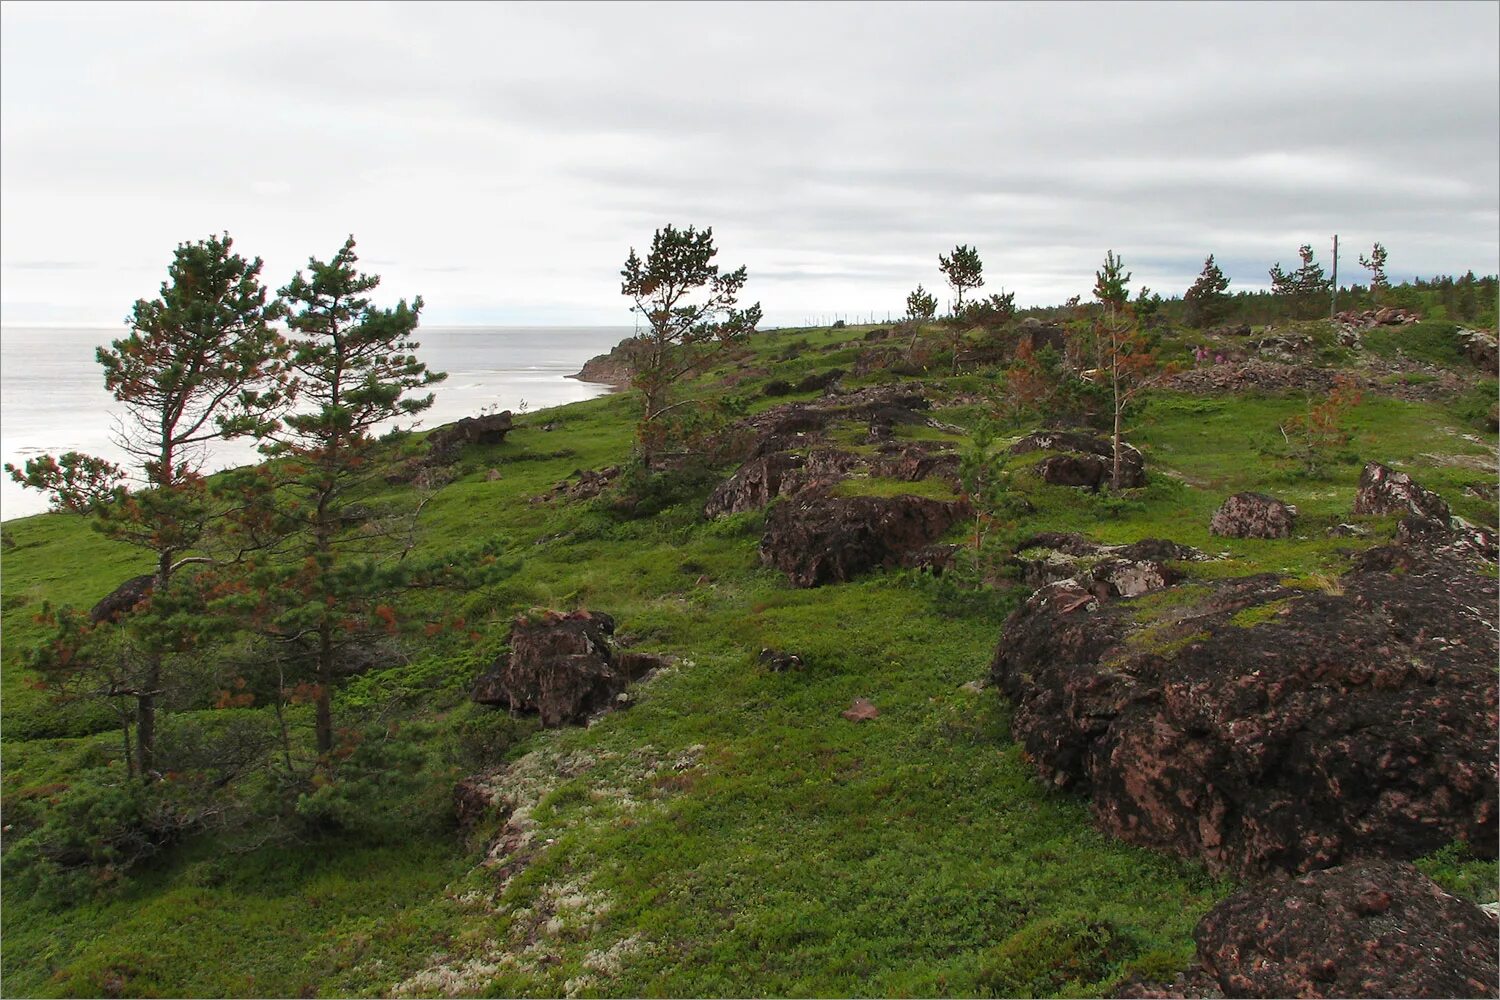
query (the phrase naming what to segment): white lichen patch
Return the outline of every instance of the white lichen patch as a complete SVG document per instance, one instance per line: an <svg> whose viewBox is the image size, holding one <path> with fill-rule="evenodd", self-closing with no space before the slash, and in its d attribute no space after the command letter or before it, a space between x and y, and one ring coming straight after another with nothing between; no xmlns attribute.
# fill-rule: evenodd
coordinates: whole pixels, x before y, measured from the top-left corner
<svg viewBox="0 0 1500 1000"><path fill-rule="evenodd" d="M436 995L450 997L476 995L498 974L505 963L476 958L450 965L443 964L442 956L434 956L434 964L397 984L391 991L394 996Z"/></svg>

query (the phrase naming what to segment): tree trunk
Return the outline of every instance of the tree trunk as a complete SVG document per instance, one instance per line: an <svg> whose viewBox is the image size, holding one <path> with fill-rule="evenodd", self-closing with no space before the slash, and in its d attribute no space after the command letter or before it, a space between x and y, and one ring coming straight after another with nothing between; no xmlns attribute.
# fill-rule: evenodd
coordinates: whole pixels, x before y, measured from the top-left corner
<svg viewBox="0 0 1500 1000"><path fill-rule="evenodd" d="M155 765L155 694L160 682L161 666L161 655L153 653L150 657L143 692L137 696L137 716L136 753L137 773L147 783L152 782Z"/></svg>
<svg viewBox="0 0 1500 1000"><path fill-rule="evenodd" d="M333 750L333 730L331 714L331 692L333 685L333 649L331 627L325 623L319 629L319 646L317 676L318 688L316 703L316 743L319 757L325 757Z"/></svg>

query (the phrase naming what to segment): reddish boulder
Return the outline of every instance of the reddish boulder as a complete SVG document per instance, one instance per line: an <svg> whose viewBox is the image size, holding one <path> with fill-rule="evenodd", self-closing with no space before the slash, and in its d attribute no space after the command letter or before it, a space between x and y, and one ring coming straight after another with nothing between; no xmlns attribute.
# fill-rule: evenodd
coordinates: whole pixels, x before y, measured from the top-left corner
<svg viewBox="0 0 1500 1000"><path fill-rule="evenodd" d="M1497 996L1496 922L1476 905L1448 893L1407 863L1368 861L1311 873L1295 880L1274 880L1253 885L1222 903L1202 919L1195 931L1200 963L1230 997L1490 997Z"/></svg>
<svg viewBox="0 0 1500 1000"><path fill-rule="evenodd" d="M544 727L555 727L582 720L592 713L611 705L630 682L662 663L658 658L617 652L610 638L615 629L612 617L598 612L580 611L567 614L549 611L537 616L519 615L512 626L509 656L501 659L476 684L471 695L474 701L515 710L537 712Z"/></svg>
<svg viewBox="0 0 1500 1000"><path fill-rule="evenodd" d="M1241 492L1229 497L1213 515L1210 525L1211 533L1224 537L1272 539L1291 537L1298 513L1296 507L1269 495L1253 492Z"/></svg>
<svg viewBox="0 0 1500 1000"><path fill-rule="evenodd" d="M1413 481L1409 475L1393 470L1379 462L1370 462L1362 470L1352 512L1357 515L1415 514L1427 519L1440 521L1446 524L1452 516L1450 507L1439 495L1422 487Z"/></svg>
<svg viewBox="0 0 1500 1000"><path fill-rule="evenodd" d="M908 555L935 542L967 510L962 504L914 496L880 497L823 497L779 503L771 509L759 551L762 563L784 571L795 586L808 587L847 581L870 569L898 567Z"/></svg>
<svg viewBox="0 0 1500 1000"><path fill-rule="evenodd" d="M1266 576L1204 584L1210 591L1155 621L1137 622L1137 608L1072 579L1041 589L1009 618L992 665L992 677L1015 706L1013 728L1044 780L1088 794L1101 827L1124 840L1201 859L1217 872L1305 871L1369 853L1412 859L1460 838L1485 856L1495 856L1497 795L1496 581L1451 552L1391 546L1364 553L1336 593L1295 591Z"/></svg>

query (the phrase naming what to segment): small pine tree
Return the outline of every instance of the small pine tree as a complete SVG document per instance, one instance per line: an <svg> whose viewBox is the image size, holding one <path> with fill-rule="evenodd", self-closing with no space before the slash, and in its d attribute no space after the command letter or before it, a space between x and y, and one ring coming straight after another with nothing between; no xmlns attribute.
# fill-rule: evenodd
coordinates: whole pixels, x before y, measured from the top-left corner
<svg viewBox="0 0 1500 1000"><path fill-rule="evenodd" d="M632 247L622 272L622 293L633 301L632 311L644 316L650 326L632 357L632 384L642 395L642 415L636 430L643 464L649 470L657 453L667 442L662 415L687 401L669 402L670 393L677 381L701 363L701 349L714 343L721 347L737 342L752 333L763 317L759 302L743 310L735 307L748 275L745 267L724 274L712 260L717 254L711 226L700 232L691 226L681 231L669 224L654 233L651 248L643 261ZM693 295L702 295L698 302L689 301Z"/></svg>
<svg viewBox="0 0 1500 1000"><path fill-rule="evenodd" d="M1269 271L1273 294L1282 297L1292 304L1293 310L1298 313L1313 313L1321 308L1323 296L1327 295L1331 288L1331 280L1327 278L1321 265L1315 261L1312 246L1304 244L1299 249L1300 267L1293 272L1285 272L1278 261Z"/></svg>
<svg viewBox="0 0 1500 1000"><path fill-rule="evenodd" d="M1358 259L1361 266L1371 271L1370 288L1373 297L1378 301L1385 292L1389 291L1390 286L1386 271L1386 265L1388 256L1386 248L1380 243L1376 241L1368 258L1361 254Z"/></svg>
<svg viewBox="0 0 1500 1000"><path fill-rule="evenodd" d="M936 314L937 300L920 285L906 297L906 322L919 323L931 321Z"/></svg>
<svg viewBox="0 0 1500 1000"><path fill-rule="evenodd" d="M976 249L964 244L955 247L951 256L939 255L939 267L956 294L954 313L956 317L962 315L965 290L981 288L984 284L982 263Z"/></svg>
<svg viewBox="0 0 1500 1000"><path fill-rule="evenodd" d="M1184 295L1184 302L1187 325L1197 328L1205 328L1221 322L1228 313L1232 305L1232 300L1228 293L1230 281L1216 264L1214 255L1210 254L1206 259L1200 275Z"/></svg>

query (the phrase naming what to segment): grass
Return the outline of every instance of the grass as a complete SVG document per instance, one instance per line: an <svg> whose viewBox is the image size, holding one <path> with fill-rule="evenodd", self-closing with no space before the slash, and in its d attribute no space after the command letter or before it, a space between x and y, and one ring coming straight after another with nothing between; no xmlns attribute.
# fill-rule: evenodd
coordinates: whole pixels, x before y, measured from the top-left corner
<svg viewBox="0 0 1500 1000"><path fill-rule="evenodd" d="M1082 800L1045 789L1009 735L1009 707L990 689L975 692L1018 592L902 570L816 590L797 590L758 561L761 511L704 522L705 484L667 497L655 517L629 518L596 503L531 502L574 471L621 463L632 444L633 397L623 393L525 417L504 445L471 448L423 514L422 547L437 554L491 532L505 536L516 572L497 586L459 598L481 641L434 645L344 686L334 707L342 724L381 719L394 742L421 749L424 796L391 831L261 847L203 836L173 848L124 886L66 906L7 894L0 951L7 995L427 995L448 992L499 995L1099 995L1131 973L1169 974L1191 957L1193 923L1235 887L1193 864L1113 842L1094 830ZM1347 519L1362 461L1376 458L1410 472L1473 520L1494 525L1494 508L1461 492L1483 474L1442 458L1491 454L1462 401L1414 404L1371 395L1353 414L1349 449L1317 480L1298 475L1276 452L1277 424L1306 405L1302 398L1158 395L1132 417L1128 438L1145 452L1150 483L1120 496L1086 494L1027 478L1039 454L1004 460L1032 511L997 528L996 545L1044 530L1079 531L1110 544L1164 536L1227 557L1180 567L1194 579L1262 572L1303 580L1336 579L1353 551L1391 537L1394 518L1364 519L1369 538L1327 538L1323 529ZM28 685L19 657L38 633L30 617L43 600L87 606L143 567L137 555L52 514L6 524L17 546L4 552L3 791L8 817L118 755L107 716L61 713ZM633 706L584 727L546 733L466 702L466 686L503 648L510 619L533 606L607 610L641 650L675 654L678 664L636 687ZM483 858L490 826L464 839L442 802L456 776L504 760L530 775L531 863L504 883ZM758 339L745 363L787 380L851 362L866 328L777 332ZM1280 541L1218 539L1206 527L1218 503L1241 488L1271 492L1300 506L1298 537ZM843 494L953 496L942 483L850 478ZM1450 884L1479 893L1494 869L1454 853L1428 862ZM1143 620L1168 622L1197 589L1190 583L1134 602ZM767 646L799 654L805 668L779 675L760 669L756 655ZM773 405L753 378L730 390L750 412ZM970 402L934 413L939 421L971 426L980 409ZM881 715L855 724L840 715L855 697L872 700ZM957 444L963 439L929 427L899 427L900 437ZM830 436L857 442L868 428L846 425Z"/></svg>

